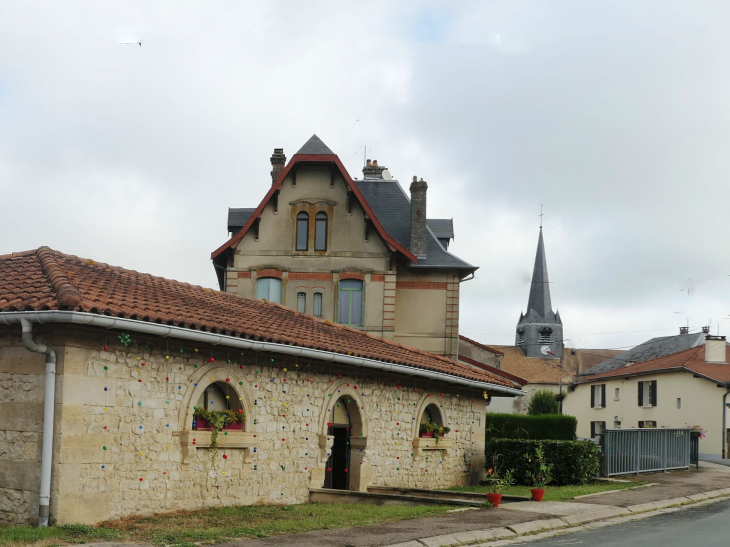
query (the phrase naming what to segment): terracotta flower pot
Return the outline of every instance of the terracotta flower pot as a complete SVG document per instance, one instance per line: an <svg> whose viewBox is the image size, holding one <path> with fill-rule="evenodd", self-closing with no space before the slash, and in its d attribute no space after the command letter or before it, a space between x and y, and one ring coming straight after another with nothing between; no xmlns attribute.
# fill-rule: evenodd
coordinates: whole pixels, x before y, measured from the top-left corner
<svg viewBox="0 0 730 547"><path fill-rule="evenodd" d="M204 431L212 431L213 428L210 425L205 419L201 418L196 418L196 425L195 430ZM242 430L243 423L239 422L234 423L223 427L222 430Z"/></svg>
<svg viewBox="0 0 730 547"><path fill-rule="evenodd" d="M427 438L433 438L434 436L434 432L432 431L428 431L430 432L424 432L420 434L420 437Z"/></svg>
<svg viewBox="0 0 730 547"><path fill-rule="evenodd" d="M535 489L531 489L532 496L532 500L535 501L542 501L545 491L544 489L537 488Z"/></svg>
<svg viewBox="0 0 730 547"><path fill-rule="evenodd" d="M502 494L492 493L487 493L487 498L490 504L494 507L498 507L500 502L502 498Z"/></svg>

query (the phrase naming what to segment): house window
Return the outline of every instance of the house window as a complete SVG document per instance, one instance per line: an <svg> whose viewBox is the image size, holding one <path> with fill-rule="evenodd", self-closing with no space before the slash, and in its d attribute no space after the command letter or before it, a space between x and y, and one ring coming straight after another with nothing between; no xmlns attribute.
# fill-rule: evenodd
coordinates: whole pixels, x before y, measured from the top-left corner
<svg viewBox="0 0 730 547"><path fill-rule="evenodd" d="M309 220L309 215L305 212L301 212L297 214L296 227L296 251L308 251Z"/></svg>
<svg viewBox="0 0 730 547"><path fill-rule="evenodd" d="M315 217L315 242L314 251L327 251L327 214L323 212L318 212Z"/></svg>
<svg viewBox="0 0 730 547"><path fill-rule="evenodd" d="M306 313L306 293L302 292L298 292L297 295L297 311L301 313Z"/></svg>
<svg viewBox="0 0 730 547"><path fill-rule="evenodd" d="M619 421L615 420L613 426L614 429L620 429L621 427L621 421Z"/></svg>
<svg viewBox="0 0 730 547"><path fill-rule="evenodd" d="M607 385L603 384L591 386L591 408L605 408L606 404L606 386Z"/></svg>
<svg viewBox="0 0 730 547"><path fill-rule="evenodd" d="M339 306L338 313L339 323L354 326L362 326L363 322L363 282L359 280L344 280L339 283Z"/></svg>
<svg viewBox="0 0 730 547"><path fill-rule="evenodd" d="M652 407L657 406L657 381L638 381L638 406L643 407Z"/></svg>
<svg viewBox="0 0 730 547"><path fill-rule="evenodd" d="M539 331L539 337L538 342L542 343L545 342L551 342L552 340L552 329L548 328L544 328Z"/></svg>
<svg viewBox="0 0 730 547"><path fill-rule="evenodd" d="M268 300L272 302L281 303L282 284L281 279L275 278L266 277L257 279L257 298Z"/></svg>
<svg viewBox="0 0 730 547"><path fill-rule="evenodd" d="M639 421L638 424L639 428L657 428L656 421L650 421L646 420L648 421Z"/></svg>
<svg viewBox="0 0 730 547"><path fill-rule="evenodd" d="M681 398L677 398L677 409L681 409L682 408L681 403L682 405L681 401Z"/></svg>
<svg viewBox="0 0 730 547"><path fill-rule="evenodd" d="M619 399L620 401L620 388L615 388L614 396L614 400L618 401Z"/></svg>
<svg viewBox="0 0 730 547"><path fill-rule="evenodd" d="M313 315L316 317L322 317L322 300L323 296L322 293L314 293L313 300Z"/></svg>
<svg viewBox="0 0 730 547"><path fill-rule="evenodd" d="M591 421L591 438L594 438L603 433L606 427L606 421Z"/></svg>
<svg viewBox="0 0 730 547"><path fill-rule="evenodd" d="M243 413L243 408L236 391L227 382L213 382L206 387L205 390L198 399L196 407L210 411L218 411L231 410L237 413ZM193 425L193 429L206 429L210 428L210 424L203 422L198 418L194 418Z"/></svg>

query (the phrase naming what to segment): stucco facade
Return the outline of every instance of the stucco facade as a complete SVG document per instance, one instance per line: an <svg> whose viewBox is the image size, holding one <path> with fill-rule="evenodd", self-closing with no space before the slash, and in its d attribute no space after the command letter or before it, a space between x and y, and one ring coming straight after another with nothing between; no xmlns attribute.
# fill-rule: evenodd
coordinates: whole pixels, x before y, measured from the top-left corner
<svg viewBox="0 0 730 547"><path fill-rule="evenodd" d="M702 439L699 446L700 454L719 457L722 453L722 424L723 412L730 416L727 409L722 409L723 397L727 389L705 378L700 378L689 372L665 372L658 374L646 374L629 378L604 379L591 383L578 384L573 392L569 390L563 404L563 413L577 417L578 422L577 435L584 438L591 437L591 422L605 422L606 428L638 428L641 422L654 421L656 427L680 427L698 425L707 430L706 438ZM656 381L656 406L651 406L648 398L643 406L639 406L639 382L650 382ZM604 407L591 408L591 385L600 386L605 385L606 398Z"/></svg>
<svg viewBox="0 0 730 547"><path fill-rule="evenodd" d="M481 394L432 381L311 360L185 343L154 337L135 337L128 348L119 342L116 333L87 328L50 326L37 329L36 340L50 344L58 355L51 514L61 524L71 522L93 523L125 516L226 505L307 502L310 488L322 487L327 479L327 463L333 440L331 424L349 418L351 441L348 488L359 490L375 485L433 488L468 484L483 466L485 401ZM43 357L22 348L18 328L0 327L0 524L32 523L37 519L43 394ZM220 432L217 455L210 449L210 432L193 430L193 412L207 386L214 383L241 407L247 419L241 431ZM418 437L418 426L428 405L434 405L443 424L452 430L439 444Z"/></svg>

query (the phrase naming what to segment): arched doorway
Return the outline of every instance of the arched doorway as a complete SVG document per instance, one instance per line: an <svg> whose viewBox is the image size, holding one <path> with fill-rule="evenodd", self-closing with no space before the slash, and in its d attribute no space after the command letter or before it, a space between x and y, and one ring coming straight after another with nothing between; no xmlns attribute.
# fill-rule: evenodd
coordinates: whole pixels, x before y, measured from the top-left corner
<svg viewBox="0 0 730 547"><path fill-rule="evenodd" d="M326 467L324 487L334 489L349 490L352 460L352 440L353 432L361 432L361 416L355 400L350 395L343 395L336 401L331 410L331 418L327 425L327 435L333 437L333 441Z"/></svg>

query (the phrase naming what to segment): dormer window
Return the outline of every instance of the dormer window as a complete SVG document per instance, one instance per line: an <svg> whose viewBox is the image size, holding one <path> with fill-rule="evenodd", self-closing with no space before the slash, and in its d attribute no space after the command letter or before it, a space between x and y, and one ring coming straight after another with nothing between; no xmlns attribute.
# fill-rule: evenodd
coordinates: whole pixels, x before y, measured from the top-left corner
<svg viewBox="0 0 730 547"><path fill-rule="evenodd" d="M308 251L309 226L309 215L305 212L301 212L297 214L296 221L296 251Z"/></svg>
<svg viewBox="0 0 730 547"><path fill-rule="evenodd" d="M328 220L327 213L323 212L318 212L315 217L315 238L314 251L327 251L327 228Z"/></svg>
<svg viewBox="0 0 730 547"><path fill-rule="evenodd" d="M544 328L539 330L539 338L538 342L542 343L545 342L551 342L552 340L552 329L548 328Z"/></svg>

